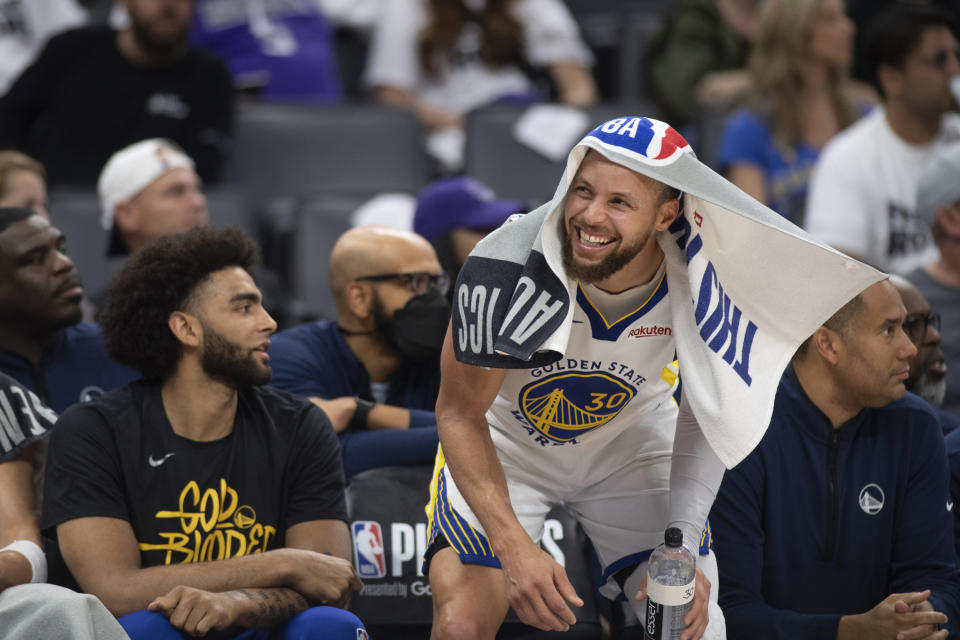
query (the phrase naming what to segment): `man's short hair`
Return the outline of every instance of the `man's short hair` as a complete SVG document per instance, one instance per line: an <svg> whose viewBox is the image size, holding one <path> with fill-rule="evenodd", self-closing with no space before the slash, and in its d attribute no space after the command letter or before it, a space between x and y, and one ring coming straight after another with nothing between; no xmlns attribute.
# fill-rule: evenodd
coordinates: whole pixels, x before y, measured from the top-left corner
<svg viewBox="0 0 960 640"><path fill-rule="evenodd" d="M162 237L131 258L109 287L106 304L99 317L108 354L113 360L138 369L146 379L163 380L174 371L180 356L180 343L168 328L168 318L174 311L183 310L191 295L211 274L222 269L237 266L249 271L258 261L258 249L254 241L237 229L202 226L180 234Z"/></svg>
<svg viewBox="0 0 960 640"><path fill-rule="evenodd" d="M33 215L36 215L36 212L30 209L21 207L0 207L0 233L4 232L8 226L26 219Z"/></svg>
<svg viewBox="0 0 960 640"><path fill-rule="evenodd" d="M823 325L824 326L844 336L848 332L851 322L860 312L864 308L865 303L861 292L850 300L830 317ZM812 336L806 339L798 348L794 357L800 359L805 358Z"/></svg>
<svg viewBox="0 0 960 640"><path fill-rule="evenodd" d="M941 26L949 28L956 36L957 31L955 19L949 11L939 6L915 4L895 3L877 15L864 32L862 47L862 56L868 65L867 71L869 80L883 96L883 89L880 84L878 71L881 65L885 65L900 68L904 65L906 58L919 44L924 32L929 28Z"/></svg>

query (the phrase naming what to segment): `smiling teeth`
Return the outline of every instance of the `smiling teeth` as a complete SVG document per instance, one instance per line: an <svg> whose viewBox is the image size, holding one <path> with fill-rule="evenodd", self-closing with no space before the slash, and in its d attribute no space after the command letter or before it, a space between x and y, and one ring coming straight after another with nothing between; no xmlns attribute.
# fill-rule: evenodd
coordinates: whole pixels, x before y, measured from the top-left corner
<svg viewBox="0 0 960 640"><path fill-rule="evenodd" d="M580 235L581 240L586 244L600 246L607 244L613 240L599 236L592 236L581 230Z"/></svg>

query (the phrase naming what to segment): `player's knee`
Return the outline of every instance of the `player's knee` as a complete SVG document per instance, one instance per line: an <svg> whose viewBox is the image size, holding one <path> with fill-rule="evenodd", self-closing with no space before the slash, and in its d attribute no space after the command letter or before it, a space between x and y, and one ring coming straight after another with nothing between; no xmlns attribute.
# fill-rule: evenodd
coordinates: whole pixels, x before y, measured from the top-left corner
<svg viewBox="0 0 960 640"><path fill-rule="evenodd" d="M431 634L431 640L478 640L494 637L496 629L488 620L484 620L479 616L461 611L455 611L451 606L436 613Z"/></svg>

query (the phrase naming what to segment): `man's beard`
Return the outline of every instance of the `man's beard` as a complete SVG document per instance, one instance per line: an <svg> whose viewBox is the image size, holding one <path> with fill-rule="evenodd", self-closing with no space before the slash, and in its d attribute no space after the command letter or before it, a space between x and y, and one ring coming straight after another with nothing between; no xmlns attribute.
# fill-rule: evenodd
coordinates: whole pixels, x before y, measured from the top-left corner
<svg viewBox="0 0 960 640"><path fill-rule="evenodd" d="M223 381L232 386L237 387L257 386L268 384L272 376L272 368L268 365L258 363L254 354L231 342L208 326L204 325L203 351L201 364L204 372L209 376Z"/></svg>
<svg viewBox="0 0 960 640"><path fill-rule="evenodd" d="M594 283L604 280L618 272L626 266L645 248L653 233L652 227L645 235L632 245L621 245L620 249L610 254L600 264L583 265L576 262L573 253L572 243L564 217L560 216L559 222L564 266L567 276L574 278L583 283Z"/></svg>
<svg viewBox="0 0 960 640"><path fill-rule="evenodd" d="M933 381L927 373L922 373L911 386L910 391L914 393L930 404L937 407L941 406L945 397L946 387L946 378L942 376L939 380Z"/></svg>
<svg viewBox="0 0 960 640"><path fill-rule="evenodd" d="M137 22L131 18L130 27L134 38L139 46L152 57L167 58L172 56L186 47L188 40L188 30L184 29L180 35L165 37L159 37L145 24Z"/></svg>

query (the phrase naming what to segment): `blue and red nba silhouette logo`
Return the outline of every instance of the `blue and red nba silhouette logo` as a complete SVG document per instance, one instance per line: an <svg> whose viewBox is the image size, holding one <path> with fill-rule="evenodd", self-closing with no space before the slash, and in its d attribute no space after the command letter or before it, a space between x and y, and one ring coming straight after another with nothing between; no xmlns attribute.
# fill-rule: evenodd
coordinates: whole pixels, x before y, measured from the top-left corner
<svg viewBox="0 0 960 640"><path fill-rule="evenodd" d="M665 122L645 117L621 117L603 123L589 133L587 137L593 137L609 145L633 152L657 165L669 164L676 160L683 152L689 149L689 144L678 132Z"/></svg>
<svg viewBox="0 0 960 640"><path fill-rule="evenodd" d="M351 524L354 544L354 561L358 575L362 578L381 578L386 576L386 570L382 530L380 524L374 521L356 521Z"/></svg>

